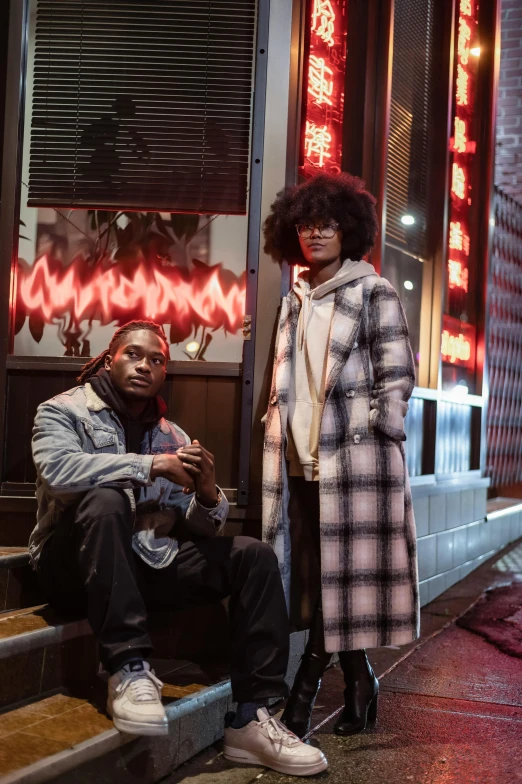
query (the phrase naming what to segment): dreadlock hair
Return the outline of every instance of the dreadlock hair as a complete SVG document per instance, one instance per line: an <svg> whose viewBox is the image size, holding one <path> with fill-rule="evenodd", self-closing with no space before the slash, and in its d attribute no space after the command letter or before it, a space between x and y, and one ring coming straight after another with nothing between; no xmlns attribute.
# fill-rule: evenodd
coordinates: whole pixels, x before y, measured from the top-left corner
<svg viewBox="0 0 522 784"><path fill-rule="evenodd" d="M280 260L283 258L291 264L301 264L303 258L295 226L300 223L336 220L342 233L341 259L361 260L374 245L378 227L378 222L375 206L376 200L364 187L364 183L358 178L347 173L341 173L337 175L319 174L296 186L290 186L279 192L264 225L265 243L265 252Z"/></svg>
<svg viewBox="0 0 522 784"><path fill-rule="evenodd" d="M78 383L82 384L98 372L98 370L104 366L107 355L113 356L123 340L129 333L139 330L148 330L154 333L163 340L169 353L169 342L162 326L150 320L134 320L120 327L114 334L108 348L86 363L81 374L77 378Z"/></svg>

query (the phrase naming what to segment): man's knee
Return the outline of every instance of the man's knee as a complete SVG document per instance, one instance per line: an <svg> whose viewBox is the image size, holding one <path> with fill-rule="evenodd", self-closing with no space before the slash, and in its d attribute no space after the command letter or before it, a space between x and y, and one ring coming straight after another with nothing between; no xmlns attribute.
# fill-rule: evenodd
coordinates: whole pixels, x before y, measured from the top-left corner
<svg viewBox="0 0 522 784"><path fill-rule="evenodd" d="M252 537L238 536L234 538L234 546L244 559L250 562L259 564L270 570L277 569L278 567L276 556L271 546Z"/></svg>
<svg viewBox="0 0 522 784"><path fill-rule="evenodd" d="M115 519L121 519L130 518L131 512L130 502L124 491L116 488L104 487L96 487L86 493L78 507L77 514L85 521L93 522L101 518L113 517Z"/></svg>

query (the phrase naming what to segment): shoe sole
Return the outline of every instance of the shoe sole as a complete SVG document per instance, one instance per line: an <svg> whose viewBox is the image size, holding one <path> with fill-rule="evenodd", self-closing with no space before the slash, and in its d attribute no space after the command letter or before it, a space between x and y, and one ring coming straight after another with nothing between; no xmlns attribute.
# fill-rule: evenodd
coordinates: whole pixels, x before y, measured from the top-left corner
<svg viewBox="0 0 522 784"><path fill-rule="evenodd" d="M223 753L224 757L231 762L248 764L259 765L272 769L283 774L297 776L311 776L326 770L328 766L328 762L324 756L320 761L312 764L300 766L275 762L268 757L228 746L224 746Z"/></svg>
<svg viewBox="0 0 522 784"><path fill-rule="evenodd" d="M168 735L168 721L162 724L156 723L131 721L114 717L108 705L107 706L107 713L111 718L116 729L127 734L149 736L163 736Z"/></svg>
<svg viewBox="0 0 522 784"><path fill-rule="evenodd" d="M168 735L168 723L162 724L145 723L121 719L112 717L115 728L124 733L143 736L163 736Z"/></svg>

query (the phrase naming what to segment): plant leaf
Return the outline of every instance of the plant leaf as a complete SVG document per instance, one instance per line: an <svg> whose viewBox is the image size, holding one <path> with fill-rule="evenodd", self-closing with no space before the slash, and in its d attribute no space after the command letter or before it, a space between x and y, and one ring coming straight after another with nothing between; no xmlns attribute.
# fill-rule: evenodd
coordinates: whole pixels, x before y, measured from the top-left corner
<svg viewBox="0 0 522 784"><path fill-rule="evenodd" d="M35 341L39 344L43 336L44 328L45 324L42 316L38 313L31 313L29 319L29 328L31 335Z"/></svg>

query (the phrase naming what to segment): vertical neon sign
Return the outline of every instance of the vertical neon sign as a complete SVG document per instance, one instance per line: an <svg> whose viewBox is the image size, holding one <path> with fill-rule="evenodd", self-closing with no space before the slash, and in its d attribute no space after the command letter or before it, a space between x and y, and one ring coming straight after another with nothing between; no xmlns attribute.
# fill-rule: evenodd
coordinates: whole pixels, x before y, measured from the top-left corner
<svg viewBox="0 0 522 784"><path fill-rule="evenodd" d="M303 163L300 169L301 175L310 176L320 172L336 173L341 171L342 145L342 129L344 98L344 86L346 63L346 0L312 0L311 5L310 30L310 45L307 62L306 91L304 114Z"/></svg>
<svg viewBox="0 0 522 784"><path fill-rule="evenodd" d="M476 145L473 140L475 89L480 49L478 42L478 0L458 0L458 15L455 36L455 67L453 101L452 136L450 140L450 207L449 214L446 310L449 316L467 323L470 244L470 218L473 195L471 182ZM447 361L447 352L443 352L443 360ZM474 358L470 358L470 363L474 364ZM468 325L468 331L473 328Z"/></svg>

